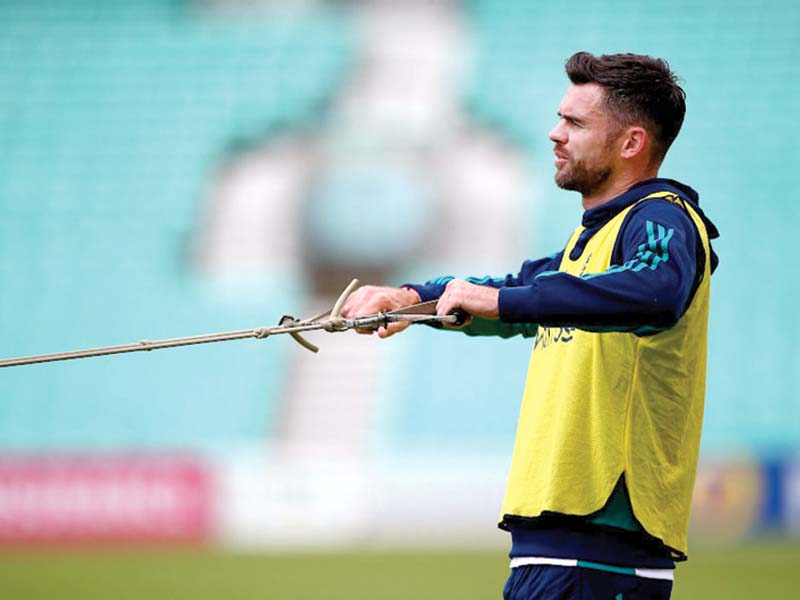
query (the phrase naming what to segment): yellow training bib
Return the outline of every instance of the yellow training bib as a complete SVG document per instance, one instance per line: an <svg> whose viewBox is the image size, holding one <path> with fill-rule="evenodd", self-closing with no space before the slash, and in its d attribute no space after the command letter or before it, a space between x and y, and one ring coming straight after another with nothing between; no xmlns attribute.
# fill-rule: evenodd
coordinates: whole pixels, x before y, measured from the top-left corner
<svg viewBox="0 0 800 600"><path fill-rule="evenodd" d="M662 198L678 203L687 211L700 234L706 257L702 279L688 309L673 328L644 338L631 333L594 333L572 328L540 328L534 342L522 404L510 474L502 511L503 516L536 517L547 511L571 515L589 515L602 509L623 473L635 517L650 534L685 556L689 513L699 451L705 390L707 322L709 309L710 247L705 225L693 209L670 192L660 192L641 199ZM577 276L601 273L610 268L612 252L626 215L638 202L615 216L591 238L576 262L568 257L584 227L577 228L567 245L559 270Z"/></svg>

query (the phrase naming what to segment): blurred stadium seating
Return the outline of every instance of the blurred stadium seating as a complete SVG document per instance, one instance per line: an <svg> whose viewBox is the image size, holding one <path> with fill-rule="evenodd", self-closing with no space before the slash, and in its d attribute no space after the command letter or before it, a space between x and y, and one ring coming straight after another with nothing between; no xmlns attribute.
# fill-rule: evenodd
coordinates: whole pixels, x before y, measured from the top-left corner
<svg viewBox="0 0 800 600"><path fill-rule="evenodd" d="M185 2L98 3L86 2L4 2L0 8L2 57L0 126L7 151L0 168L2 316L0 320L6 352L22 354L259 326L296 304L299 284L269 276L219 289L194 277L191 268L192 237L207 182L224 153L282 128L313 125L348 63L348 26L338 13L250 22L241 18L193 19ZM202 450L243 439L260 439L270 431L286 344L265 344L255 352L245 345L192 349L150 360L148 355L57 365L44 371L7 371L0 380L0 439L7 450L172 448Z"/></svg>

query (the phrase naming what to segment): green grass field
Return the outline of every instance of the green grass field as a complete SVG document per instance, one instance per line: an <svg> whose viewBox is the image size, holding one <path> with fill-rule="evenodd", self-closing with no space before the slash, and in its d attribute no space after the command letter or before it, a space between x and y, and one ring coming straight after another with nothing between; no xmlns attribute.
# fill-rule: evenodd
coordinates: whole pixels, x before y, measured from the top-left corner
<svg viewBox="0 0 800 600"><path fill-rule="evenodd" d="M507 574L507 561L501 552L376 552L336 554L250 555L191 550L106 550L3 552L0 556L0 596L5 600L91 600L95 599L138 600L182 599L201 600L219 599L232 600L269 599L292 600L320 599L324 600L497 599ZM779 600L800 598L800 543L764 542L735 550L695 552L691 560L678 569L674 600L702 599L740 599Z"/></svg>

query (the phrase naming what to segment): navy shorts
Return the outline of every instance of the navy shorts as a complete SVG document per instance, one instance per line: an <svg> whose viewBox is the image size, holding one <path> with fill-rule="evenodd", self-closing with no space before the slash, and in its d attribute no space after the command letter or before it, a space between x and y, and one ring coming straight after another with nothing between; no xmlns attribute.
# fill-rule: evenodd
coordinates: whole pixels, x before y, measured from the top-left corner
<svg viewBox="0 0 800 600"><path fill-rule="evenodd" d="M669 600L673 581L643 578L632 575L626 575L585 568L544 565L525 565L513 569L503 591L503 600Z"/></svg>

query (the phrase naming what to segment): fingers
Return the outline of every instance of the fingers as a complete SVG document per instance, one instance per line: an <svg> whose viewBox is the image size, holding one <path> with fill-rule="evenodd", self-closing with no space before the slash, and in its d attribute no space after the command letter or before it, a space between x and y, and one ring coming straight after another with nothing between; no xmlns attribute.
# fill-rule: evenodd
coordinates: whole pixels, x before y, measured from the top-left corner
<svg viewBox="0 0 800 600"><path fill-rule="evenodd" d="M385 327L380 327L377 331L378 336L383 339L387 338L406 329L411 323L407 321L401 322L390 323Z"/></svg>
<svg viewBox="0 0 800 600"><path fill-rule="evenodd" d="M418 303L420 299L416 291L410 289L379 286L363 286L352 293L348 298L343 306L341 314L346 318L355 318L379 313L385 311L391 311ZM392 323L386 328L380 328L378 335L383 338L388 337L405 329L409 323ZM356 329L359 334L372 334L375 330L369 329Z"/></svg>
<svg viewBox="0 0 800 600"><path fill-rule="evenodd" d="M390 311L405 307L419 302L419 296L415 291L404 288L396 288L377 286L365 286L353 292L344 304L342 312L343 316L352 318L385 311Z"/></svg>
<svg viewBox="0 0 800 600"><path fill-rule="evenodd" d="M462 300L460 288L460 280L451 280L446 286L444 294L440 298L437 303L437 315L442 316L450 315L454 310L462 308ZM456 325L457 324L444 323L443 326L449 329L459 329L467 325L470 319L464 321L466 322Z"/></svg>
<svg viewBox="0 0 800 600"><path fill-rule="evenodd" d="M363 306L369 299L371 286L364 286L357 289L352 293L348 297L343 305L341 313L343 317L352 318L358 316L362 316L367 313L360 312Z"/></svg>
<svg viewBox="0 0 800 600"><path fill-rule="evenodd" d="M462 309L470 315L491 319L499 318L499 290L491 287L473 284L455 278L448 283L443 294L437 304L437 314L441 316L450 314L456 309Z"/></svg>
<svg viewBox="0 0 800 600"><path fill-rule="evenodd" d="M462 284L471 285L463 281L455 279L447 283L444 294L439 299L437 303L437 315L442 316L448 315L457 308L463 308L464 296Z"/></svg>

